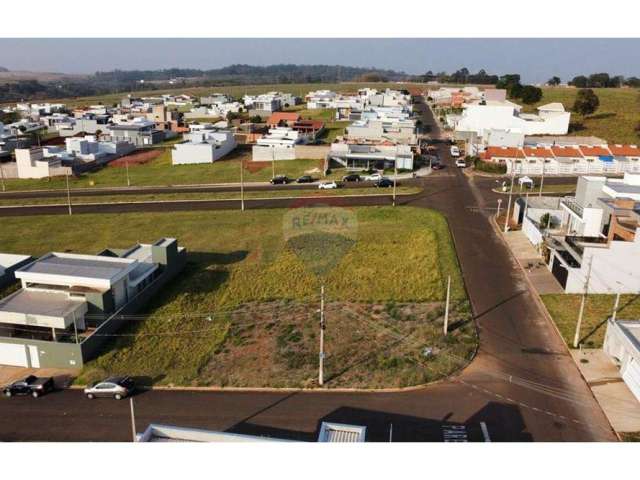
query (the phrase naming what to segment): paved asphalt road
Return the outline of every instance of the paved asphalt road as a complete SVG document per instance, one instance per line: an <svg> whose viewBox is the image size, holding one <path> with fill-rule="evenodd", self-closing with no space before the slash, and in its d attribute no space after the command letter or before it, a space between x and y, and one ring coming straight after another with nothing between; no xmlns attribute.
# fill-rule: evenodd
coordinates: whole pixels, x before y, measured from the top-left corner
<svg viewBox="0 0 640 480"><path fill-rule="evenodd" d="M369 441L386 441L392 424L394 441L443 441L452 425L463 427L469 441L482 441L481 422L485 423L492 441L614 441L616 437L553 327L542 313L512 257L488 221L499 196L491 191L494 180L480 178L468 179L454 167L443 144L439 151L448 167L421 181L425 186L423 193L403 198L402 202L413 206L434 208L444 213L449 221L480 335L480 350L475 360L459 375L428 387L397 393L283 392L226 392L148 391L135 397L138 431L153 422L265 435L314 441L321 421L330 421L366 425ZM130 440L129 403L106 400L87 401L79 391L65 390L40 399L18 398L0 401L0 440L125 441ZM355 197L330 201L341 205L388 204L389 198ZM237 208L237 202L223 203L192 205L185 208ZM291 206L293 201L271 199L250 207Z"/></svg>

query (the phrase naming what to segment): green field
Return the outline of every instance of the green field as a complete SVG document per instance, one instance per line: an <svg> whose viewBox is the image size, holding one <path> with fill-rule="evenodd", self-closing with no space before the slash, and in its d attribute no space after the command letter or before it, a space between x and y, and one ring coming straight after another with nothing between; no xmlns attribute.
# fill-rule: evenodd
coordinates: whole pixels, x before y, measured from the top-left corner
<svg viewBox="0 0 640 480"><path fill-rule="evenodd" d="M304 257L315 250L296 251L283 239L283 210L239 211L24 217L4 218L0 236L1 251L39 255L52 250L92 253L107 247L125 247L137 241L151 241L161 236L174 236L189 250L187 270L139 317L134 318L105 354L87 365L79 381L87 381L109 373L123 372L148 377L152 382L166 384L203 384L253 386L313 386L317 365L317 317L319 282ZM335 264L326 279L327 315L327 376L330 386L400 386L428 382L459 369L474 353L476 341L457 260L446 221L437 212L406 207L353 208L358 223L356 241ZM442 309L447 275L453 275L453 332L446 338L441 335ZM426 345L434 350L428 359L421 354ZM91 225L91 234L87 234L86 225Z"/></svg>
<svg viewBox="0 0 640 480"><path fill-rule="evenodd" d="M640 122L640 93L638 89L628 88L602 88L594 90L600 101L600 107L594 114L584 117L572 112L570 134L585 136L593 135L601 138L610 143L623 143L636 144L640 143L640 135L634 130ZM543 87L543 99L535 105L524 107L524 111L534 111L537 106L553 102L561 102L568 111L572 109L578 89L573 88Z"/></svg>
<svg viewBox="0 0 640 480"><path fill-rule="evenodd" d="M171 149L164 149L158 157L145 164L129 166L129 176L132 186L158 186L221 183L240 183L240 154L232 154L226 159L209 164L185 165L172 166L171 161ZM107 166L99 170L83 174L77 177L70 177L70 188L127 186L125 167ZM276 161L276 174L283 174L295 179L310 170L315 170L318 175L323 169L323 160L298 159L296 160ZM6 179L5 183L7 191L18 190L67 188L64 176L44 179ZM251 162L250 158L244 160L244 181L249 182L262 182L270 180L272 176L272 162L259 162L263 168L256 170L256 162Z"/></svg>
<svg viewBox="0 0 640 480"><path fill-rule="evenodd" d="M615 300L615 295L599 295L593 294L588 296L586 301L580 338L580 343L587 348L601 348L603 344L607 319L611 316ZM544 303L559 329L567 345L572 347L582 295L568 294L541 295ZM617 319L636 319L640 317L640 298L636 295L622 295L619 306Z"/></svg>

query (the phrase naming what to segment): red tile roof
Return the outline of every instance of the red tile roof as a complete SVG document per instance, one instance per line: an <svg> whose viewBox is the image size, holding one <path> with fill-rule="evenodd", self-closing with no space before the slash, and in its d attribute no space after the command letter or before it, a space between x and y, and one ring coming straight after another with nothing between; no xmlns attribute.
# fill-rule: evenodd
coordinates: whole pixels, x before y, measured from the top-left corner
<svg viewBox="0 0 640 480"><path fill-rule="evenodd" d="M528 157L550 158L554 157L551 149L543 147L523 147L524 154Z"/></svg>
<svg viewBox="0 0 640 480"><path fill-rule="evenodd" d="M280 121L290 122L294 122L300 120L300 115L294 112L275 112L268 118L267 123L270 125L277 125Z"/></svg>
<svg viewBox="0 0 640 480"><path fill-rule="evenodd" d="M294 123L293 127L294 129L299 128L318 130L324 128L324 124L322 121L316 120L299 120Z"/></svg>
<svg viewBox="0 0 640 480"><path fill-rule="evenodd" d="M494 157L511 158L524 158L524 154L521 149L513 147L488 147L485 152L485 159L489 159Z"/></svg>
<svg viewBox="0 0 640 480"><path fill-rule="evenodd" d="M581 157L583 156L578 148L572 147L566 147L554 146L550 148L556 157Z"/></svg>
<svg viewBox="0 0 640 480"><path fill-rule="evenodd" d="M580 146L579 148L584 156L610 156L611 154L609 150L605 147L597 146Z"/></svg>
<svg viewBox="0 0 640 480"><path fill-rule="evenodd" d="M640 147L633 145L609 145L609 149L613 155L618 156L640 156Z"/></svg>

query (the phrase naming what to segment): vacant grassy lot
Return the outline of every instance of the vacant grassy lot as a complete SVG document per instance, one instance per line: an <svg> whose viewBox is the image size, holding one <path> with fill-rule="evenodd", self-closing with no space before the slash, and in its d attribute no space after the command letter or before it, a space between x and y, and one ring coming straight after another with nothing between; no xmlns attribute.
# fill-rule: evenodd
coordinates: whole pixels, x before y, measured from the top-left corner
<svg viewBox="0 0 640 480"><path fill-rule="evenodd" d="M272 176L272 162L251 162L249 152L232 154L226 159L209 164L185 165L172 166L171 161L171 149L164 149L158 157L145 164L137 165L129 165L129 176L132 186L154 186L240 182L240 155L244 155L244 178L245 182L268 181ZM70 188L81 188L117 186L126 186L126 168L123 166L107 166L99 170L70 178ZM297 159L297 160L276 161L276 174L283 174L293 178L312 170L318 173L322 171L324 161L318 160ZM13 190L66 188L65 177L56 177L45 179L17 179L5 180L7 191ZM122 158L116 161L122 165Z"/></svg>
<svg viewBox="0 0 640 480"><path fill-rule="evenodd" d="M283 210L264 210L239 213L234 211L31 217L2 219L0 250L38 255L52 250L91 253L108 246L125 247L137 241L151 241L160 236L174 236L190 251L186 271L140 316L131 317L130 326L115 340L111 350L87 365L80 380L88 380L110 373L124 372L149 377L154 383L299 386L314 384L317 355L317 317L319 280L283 238ZM327 374L330 386L387 386L415 384L441 377L460 367L475 349L475 339L457 261L446 222L437 212L411 208L374 207L354 209L358 224L356 241L327 275ZM441 317L446 275L453 275L454 332L445 339L441 334ZM421 354L426 346L432 348L430 358Z"/></svg>
<svg viewBox="0 0 640 480"><path fill-rule="evenodd" d="M594 114L584 117L572 112L571 123L571 134L588 136L592 135L602 138L611 143L626 143L635 144L640 143L640 137L634 129L640 121L640 93L638 89L624 88L606 88L602 89L593 89L600 101L600 107ZM553 102L561 102L568 111L572 108L578 90L571 88L563 88L543 87L543 99L539 103L526 108L527 111L533 111L537 106Z"/></svg>
<svg viewBox="0 0 640 480"><path fill-rule="evenodd" d="M611 315L615 300L615 295L594 295L587 296L581 331L581 343L588 348L600 348L603 344L607 319ZM542 295L544 302L560 331L566 343L572 347L581 299L581 295L566 294ZM636 295L622 295L620 301L617 319L636 319L640 317L640 297Z"/></svg>

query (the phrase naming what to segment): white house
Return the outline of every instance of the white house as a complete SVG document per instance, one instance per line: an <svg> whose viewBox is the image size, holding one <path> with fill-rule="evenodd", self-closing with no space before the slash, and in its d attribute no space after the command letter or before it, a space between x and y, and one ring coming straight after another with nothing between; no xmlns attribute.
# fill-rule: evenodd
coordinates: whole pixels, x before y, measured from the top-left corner
<svg viewBox="0 0 640 480"><path fill-rule="evenodd" d="M309 137L301 132L288 127L277 127L269 130L268 134L257 140L252 149L252 161L259 161L286 160L292 160L296 158L295 146L302 143L306 143Z"/></svg>
<svg viewBox="0 0 640 480"><path fill-rule="evenodd" d="M61 159L56 156L46 156L44 148L38 147L20 149L15 149L16 162L18 178L25 179L37 179L60 175L71 174L71 168L63 167Z"/></svg>
<svg viewBox="0 0 640 480"><path fill-rule="evenodd" d="M622 378L635 397L640 401L640 321L636 320L615 320L609 319L607 322L607 328L604 341L603 351L619 366Z"/></svg>
<svg viewBox="0 0 640 480"><path fill-rule="evenodd" d="M369 143L359 142L342 141L332 143L328 158L349 169L354 170L361 170L393 168L413 170L413 153L410 146L406 144L397 144L390 142Z"/></svg>
<svg viewBox="0 0 640 480"><path fill-rule="evenodd" d="M485 137L487 131L492 129L511 130L521 131L524 135L557 134L562 135L568 132L570 113L565 111L561 104L551 104L538 107L538 115L521 113L521 106L509 101L488 101L483 104L474 104L466 105L462 114L455 127L456 132L471 132L480 137Z"/></svg>
<svg viewBox="0 0 640 480"><path fill-rule="evenodd" d="M176 165L206 163L211 163L222 158L236 148L237 144L234 136L232 132L227 130L205 129L190 132L184 135L185 141L174 145L172 152L172 164Z"/></svg>

